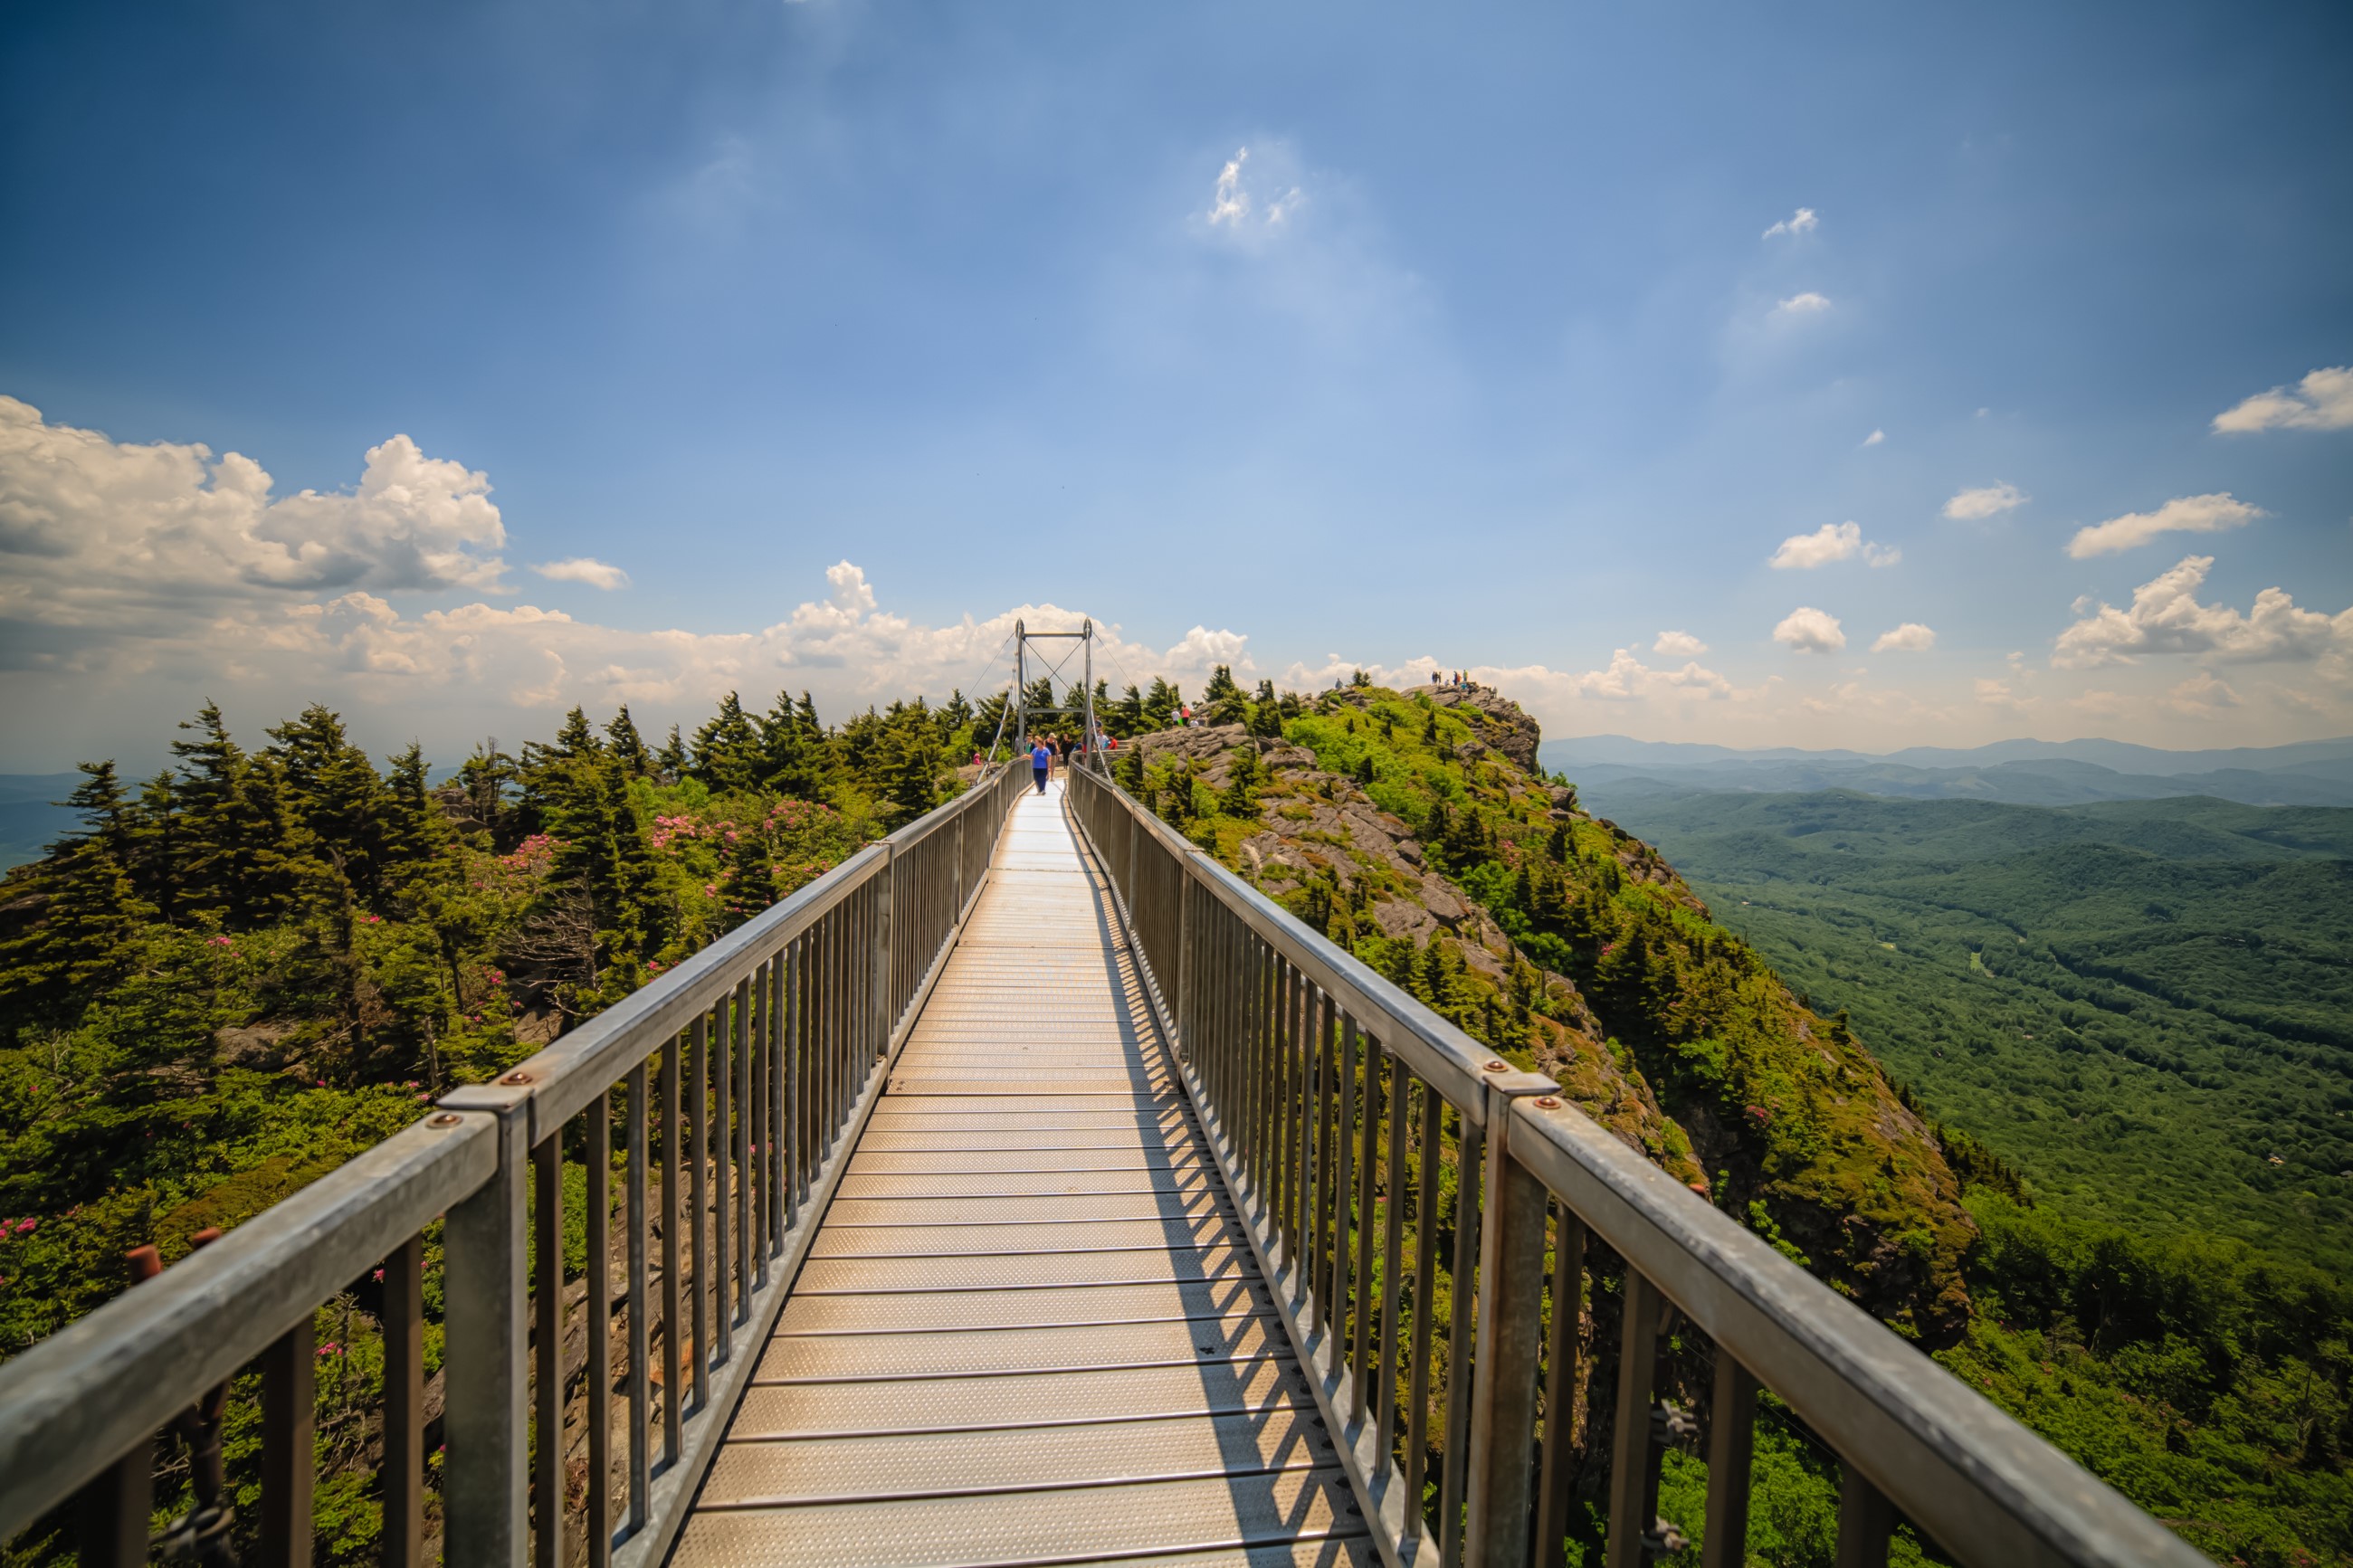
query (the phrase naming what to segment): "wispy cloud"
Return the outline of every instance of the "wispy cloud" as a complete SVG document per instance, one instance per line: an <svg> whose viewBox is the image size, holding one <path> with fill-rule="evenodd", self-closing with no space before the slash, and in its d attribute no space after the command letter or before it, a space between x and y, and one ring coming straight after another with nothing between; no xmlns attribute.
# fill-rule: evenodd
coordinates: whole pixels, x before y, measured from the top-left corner
<svg viewBox="0 0 2353 1568"><path fill-rule="evenodd" d="M588 557L573 557L533 565L532 570L543 577L554 581L578 583L608 592L628 587L631 581L627 572L617 566Z"/></svg>
<svg viewBox="0 0 2353 1568"><path fill-rule="evenodd" d="M1930 650L1936 643L1936 632L1923 623L1905 622L1882 635L1872 643L1872 652L1906 651L1915 652Z"/></svg>
<svg viewBox="0 0 2353 1568"><path fill-rule="evenodd" d="M1874 428L1863 440L1860 445L1864 447L1870 447L1884 443L1885 436L1883 429Z"/></svg>
<svg viewBox="0 0 2353 1568"><path fill-rule="evenodd" d="M1226 162L1215 184L1211 205L1205 216L1210 227L1224 227L1237 234L1280 228L1305 201L1300 185L1291 184L1270 199L1254 195L1245 180L1245 167L1251 154L1245 145Z"/></svg>
<svg viewBox="0 0 2353 1568"><path fill-rule="evenodd" d="M1774 307L1774 315L1796 317L1818 314L1831 310L1831 302L1826 296L1815 291L1808 290L1782 300Z"/></svg>
<svg viewBox="0 0 2353 1568"><path fill-rule="evenodd" d="M1852 521L1837 524L1824 524L1811 533L1790 536L1783 541L1767 563L1774 569L1811 569L1860 555L1873 566L1893 566L1901 561L1900 550L1864 541L1859 525Z"/></svg>
<svg viewBox="0 0 2353 1568"><path fill-rule="evenodd" d="M2155 511L2126 514L2078 530L2066 550L2070 557L2079 559L2133 549L2171 531L2218 532L2245 525L2266 514L2260 509L2240 501L2226 492L2170 499Z"/></svg>
<svg viewBox="0 0 2353 1568"><path fill-rule="evenodd" d="M2080 668L2130 662L2144 655L2178 654L2212 657L2233 661L2311 660L2331 654L2353 655L2353 608L2333 616L2297 607L2285 591L2273 586L2261 591L2246 614L2230 605L2201 604L2196 596L2213 563L2213 557L2192 555L2136 590L2129 609L2104 604L2063 630L2056 639L2053 664Z"/></svg>
<svg viewBox="0 0 2353 1568"><path fill-rule="evenodd" d="M1789 218L1777 221L1763 232L1762 238L1770 239L1778 236L1795 236L1811 232L1819 226L1819 218L1814 209L1800 206Z"/></svg>
<svg viewBox="0 0 2353 1568"><path fill-rule="evenodd" d="M2226 682L2210 671L2201 671L2172 688L2168 697L2168 705L2177 711L2194 718L2211 718L2242 705L2242 700L2238 692Z"/></svg>
<svg viewBox="0 0 2353 1568"><path fill-rule="evenodd" d="M1727 700L1736 695L1731 681L1725 677L1693 661L1672 670L1648 667L1629 648L1619 648L1606 669L1588 671L1573 678L1571 685L1576 696L1615 701L1630 701L1649 698L1680 696L1714 700Z"/></svg>
<svg viewBox="0 0 2353 1568"><path fill-rule="evenodd" d="M2284 384L2251 396L2214 417L2211 427L2218 433L2241 434L2280 428L2328 430L2353 427L2353 367L2335 367L2311 370L2293 391Z"/></svg>
<svg viewBox="0 0 2353 1568"><path fill-rule="evenodd" d="M1947 519L1965 521L1981 520L2018 507L2031 498L2009 482L1999 482L1986 487L1961 489L1945 503L1942 511Z"/></svg>
<svg viewBox="0 0 2353 1568"><path fill-rule="evenodd" d="M1799 606L1775 626L1771 638L1797 652L1826 654L1844 649L1847 639L1838 618L1820 609L1810 606Z"/></svg>

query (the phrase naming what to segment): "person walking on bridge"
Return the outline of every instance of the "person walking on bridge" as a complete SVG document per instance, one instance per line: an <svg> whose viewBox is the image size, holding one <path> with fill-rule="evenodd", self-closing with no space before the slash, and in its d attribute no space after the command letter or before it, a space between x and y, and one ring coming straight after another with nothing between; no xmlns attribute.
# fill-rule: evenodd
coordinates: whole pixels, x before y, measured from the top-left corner
<svg viewBox="0 0 2353 1568"><path fill-rule="evenodd" d="M1043 736L1034 742L1030 755L1037 792L1042 795L1046 791L1054 753Z"/></svg>

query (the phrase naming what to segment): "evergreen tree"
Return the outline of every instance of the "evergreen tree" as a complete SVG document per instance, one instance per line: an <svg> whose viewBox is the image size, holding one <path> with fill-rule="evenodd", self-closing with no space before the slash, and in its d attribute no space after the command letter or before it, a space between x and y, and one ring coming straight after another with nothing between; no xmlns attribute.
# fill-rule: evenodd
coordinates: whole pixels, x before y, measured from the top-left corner
<svg viewBox="0 0 2353 1568"><path fill-rule="evenodd" d="M814 719L815 709L805 691L797 706L788 693L780 693L770 713L757 721L760 784L766 790L801 799L816 799L821 792L825 740Z"/></svg>
<svg viewBox="0 0 2353 1568"><path fill-rule="evenodd" d="M478 745L458 770L464 822L491 837L494 847L510 847L528 832L511 799L511 793L519 777L514 759L499 750L494 737Z"/></svg>
<svg viewBox="0 0 2353 1568"><path fill-rule="evenodd" d="M1008 692L997 691L984 699L975 710L973 724L976 748L986 750L993 745L1001 748L1010 744L1012 734L1009 714L1010 701Z"/></svg>
<svg viewBox="0 0 2353 1568"><path fill-rule="evenodd" d="M64 1006L70 1012L73 998L100 990L119 973L132 952L139 924L155 914L138 896L124 862L133 845L133 810L120 785L112 760L78 764L85 779L63 805L79 813L82 829L50 845L47 859L33 876L34 889L44 897L38 924L0 946L0 999L22 999L46 1010Z"/></svg>
<svg viewBox="0 0 2353 1568"><path fill-rule="evenodd" d="M634 722L628 706L623 703L605 731L607 745L628 775L633 779L651 776L655 769L655 760Z"/></svg>
<svg viewBox="0 0 2353 1568"><path fill-rule="evenodd" d="M1279 741L1282 736L1283 715L1276 700L1269 696L1249 706L1247 719L1247 732L1254 737Z"/></svg>
<svg viewBox="0 0 2353 1568"><path fill-rule="evenodd" d="M1353 778L1361 786L1367 786L1374 782L1376 775L1375 766L1371 752L1366 752L1359 756L1353 770Z"/></svg>
<svg viewBox="0 0 2353 1568"><path fill-rule="evenodd" d="M659 895L659 876L643 819L625 772L610 754L600 752L569 759L564 765L571 776L554 796L548 828L560 844L543 899L543 914L569 943L573 977L560 988L559 1003L569 1016L588 1016L639 987L647 977L646 962L659 951L669 933L668 907Z"/></svg>
<svg viewBox="0 0 2353 1568"><path fill-rule="evenodd" d="M976 710L958 688L952 690L950 697L939 711L939 720L943 731L943 739L952 736L954 732L973 723Z"/></svg>
<svg viewBox="0 0 2353 1568"><path fill-rule="evenodd" d="M681 738L680 726L674 723L670 726L664 744L656 754L654 761L660 773L666 781L674 782L684 777L689 764L687 752Z"/></svg>
<svg viewBox="0 0 2353 1568"><path fill-rule="evenodd" d="M248 758L229 736L216 704L208 701L194 721L179 726L198 735L195 741L174 741L172 749L181 763L182 776L174 791L185 833L185 852L177 868L185 908L218 910L234 925L251 926L277 917L290 908L301 878L290 839L280 773L271 760Z"/></svg>
<svg viewBox="0 0 2353 1568"><path fill-rule="evenodd" d="M1121 696L1105 719L1107 731L1124 741L1144 732L1147 725L1143 697L1136 685L1130 683L1124 687Z"/></svg>
<svg viewBox="0 0 2353 1568"><path fill-rule="evenodd" d="M1204 691L1203 703L1209 723L1219 724L1241 722L1248 717L1248 705L1240 689L1234 680L1229 666L1219 665L1215 667Z"/></svg>
<svg viewBox="0 0 2353 1568"><path fill-rule="evenodd" d="M742 708L737 692L731 691L723 699L718 713L696 731L689 773L716 793L749 793L758 788L761 762L759 735Z"/></svg>
<svg viewBox="0 0 2353 1568"><path fill-rule="evenodd" d="M1163 678L1155 676L1142 703L1143 721L1139 732L1166 729L1176 722L1176 711L1183 702L1181 689Z"/></svg>
<svg viewBox="0 0 2353 1568"><path fill-rule="evenodd" d="M340 716L314 702L297 718L268 731L274 743L262 752L279 771L296 850L325 868L333 867L361 899L373 899L380 889L386 802L382 781L365 753L349 742Z"/></svg>
<svg viewBox="0 0 2353 1568"><path fill-rule="evenodd" d="M729 930L752 919L776 902L778 893L769 838L764 826L754 826L740 829L730 849L723 925Z"/></svg>
<svg viewBox="0 0 2353 1568"><path fill-rule="evenodd" d="M386 883L396 884L418 875L441 851L448 838L448 824L435 799L429 783L429 769L417 742L390 757L390 770L384 798L383 859L382 874Z"/></svg>
<svg viewBox="0 0 2353 1568"><path fill-rule="evenodd" d="M928 813L937 802L937 781L940 771L939 752L926 706L920 698L911 706L901 708L885 722L885 731L877 748L878 791L889 804L892 826L901 826Z"/></svg>

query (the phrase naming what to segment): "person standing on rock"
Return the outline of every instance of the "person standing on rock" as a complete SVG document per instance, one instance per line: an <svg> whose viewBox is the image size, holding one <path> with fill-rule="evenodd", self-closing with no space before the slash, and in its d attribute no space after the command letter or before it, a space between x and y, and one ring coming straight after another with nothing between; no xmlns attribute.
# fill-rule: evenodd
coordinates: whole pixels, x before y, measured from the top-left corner
<svg viewBox="0 0 2353 1568"><path fill-rule="evenodd" d="M1036 790L1040 795L1046 792L1053 754L1045 738L1041 737L1032 744L1031 758Z"/></svg>

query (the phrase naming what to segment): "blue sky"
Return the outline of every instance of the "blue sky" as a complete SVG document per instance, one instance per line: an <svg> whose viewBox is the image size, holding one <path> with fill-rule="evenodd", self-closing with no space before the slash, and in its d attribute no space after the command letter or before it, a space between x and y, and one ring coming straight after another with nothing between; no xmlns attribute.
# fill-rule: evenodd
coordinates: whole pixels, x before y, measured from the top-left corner
<svg viewBox="0 0 2353 1568"><path fill-rule="evenodd" d="M1622 6L900 6L813 0L800 5L15 7L0 31L0 768L160 755L162 730L211 692L251 731L313 696L348 710L375 743L539 732L571 702L690 719L719 690L813 687L827 707L972 682L1015 611L1116 623L1118 671L1198 679L1218 658L1293 684L1432 659L1489 672L1556 732L1859 747L2096 733L2167 746L2258 743L2353 731L2353 15L2340 5Z"/></svg>

